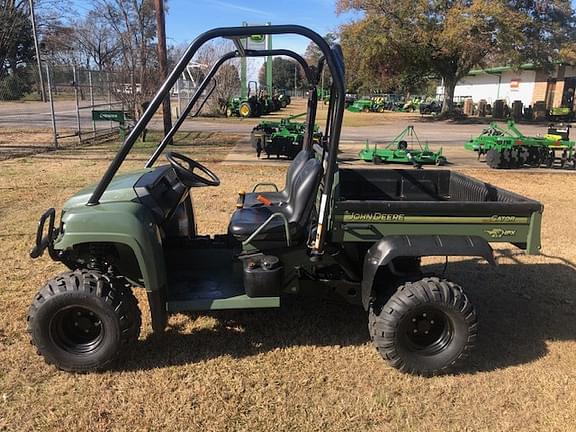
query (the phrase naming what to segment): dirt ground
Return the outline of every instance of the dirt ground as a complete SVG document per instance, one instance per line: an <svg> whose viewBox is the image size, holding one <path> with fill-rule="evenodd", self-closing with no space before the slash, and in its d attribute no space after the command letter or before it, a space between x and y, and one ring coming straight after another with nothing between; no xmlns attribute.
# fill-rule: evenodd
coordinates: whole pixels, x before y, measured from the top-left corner
<svg viewBox="0 0 576 432"><path fill-rule="evenodd" d="M39 214L49 206L60 208L64 201L81 187L98 179L113 154L114 144L75 150L0 161L0 431L50 430L301 431L392 431L403 430L454 431L572 431L576 422L576 272L576 202L576 176L558 172L492 172L480 168L462 172L544 202L543 255L532 258L509 246L497 250L499 266L494 268L474 260L456 260L448 266L447 276L463 285L476 306L482 323L478 348L464 369L453 375L430 378L403 375L386 365L369 342L365 312L353 306L287 298L280 310L173 315L164 338L153 338L146 312L140 341L108 372L78 375L64 373L44 364L29 343L24 321L31 298L46 280L65 268L45 258L33 261L28 256ZM237 137L198 135L176 140L180 150L201 161L221 175L221 187L194 190L194 202L201 233L224 232L236 200L236 192L262 180L282 182L285 166L219 164L237 141ZM148 148L143 144L123 169L141 167ZM147 311L145 296L138 290L141 309ZM430 260L431 269L439 264Z"/></svg>

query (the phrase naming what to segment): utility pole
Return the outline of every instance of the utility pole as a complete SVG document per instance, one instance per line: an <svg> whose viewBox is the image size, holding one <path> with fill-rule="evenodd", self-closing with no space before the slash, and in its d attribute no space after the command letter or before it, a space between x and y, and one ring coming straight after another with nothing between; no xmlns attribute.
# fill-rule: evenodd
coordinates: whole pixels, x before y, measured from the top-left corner
<svg viewBox="0 0 576 432"><path fill-rule="evenodd" d="M297 85L297 73L298 63L296 62L294 62L295 66L294 73L294 97L296 97Z"/></svg>
<svg viewBox="0 0 576 432"><path fill-rule="evenodd" d="M39 77L40 91L42 101L46 103L46 98L44 82L43 73L40 54L37 32L36 23L33 0L29 0L30 16L32 26L34 42L36 58Z"/></svg>
<svg viewBox="0 0 576 432"><path fill-rule="evenodd" d="M164 0L154 0L157 23L157 47L160 69L160 79L163 83L167 79L168 73L167 48L166 45L165 17L164 4ZM163 114L164 134L166 135L172 127L171 114L170 94L168 94L163 101ZM167 144L172 144L172 139L171 141Z"/></svg>

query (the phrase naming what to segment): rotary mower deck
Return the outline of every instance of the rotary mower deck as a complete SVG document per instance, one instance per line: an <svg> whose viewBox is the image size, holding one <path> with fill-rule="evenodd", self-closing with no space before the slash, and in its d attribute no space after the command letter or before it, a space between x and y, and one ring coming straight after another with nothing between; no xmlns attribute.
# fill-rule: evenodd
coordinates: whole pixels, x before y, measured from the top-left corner
<svg viewBox="0 0 576 432"><path fill-rule="evenodd" d="M548 128L548 134L542 137L533 137L522 134L518 129L513 121L508 121L506 130L494 122L477 137L472 139L465 144L465 149L478 152L478 159L484 154L487 165L491 168L498 169L533 167L548 167L559 166L563 168L576 168L576 159L575 142L569 140L569 126L560 125L556 126L552 125Z"/></svg>
<svg viewBox="0 0 576 432"><path fill-rule="evenodd" d="M376 164L385 163L391 163L412 164L418 167L425 164L434 164L439 166L446 165L447 159L442 154L442 147L439 151L435 152L430 149L427 143L422 144L419 139L412 125L408 126L385 147L379 148L377 143L371 146L367 143L365 147L359 154L360 158L367 162L372 162Z"/></svg>

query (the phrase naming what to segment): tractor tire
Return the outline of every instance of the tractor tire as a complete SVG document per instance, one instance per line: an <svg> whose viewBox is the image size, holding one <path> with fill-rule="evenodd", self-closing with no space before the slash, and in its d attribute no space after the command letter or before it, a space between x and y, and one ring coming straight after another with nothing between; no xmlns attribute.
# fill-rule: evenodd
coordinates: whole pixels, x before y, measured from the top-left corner
<svg viewBox="0 0 576 432"><path fill-rule="evenodd" d="M491 149L486 153L486 157L485 159L487 164L490 168L497 169L501 169L503 166L503 154L497 150Z"/></svg>
<svg viewBox="0 0 576 432"><path fill-rule="evenodd" d="M385 111L384 107L382 106L380 106L377 108L377 112L380 113L384 113Z"/></svg>
<svg viewBox="0 0 576 432"><path fill-rule="evenodd" d="M248 102L242 102L239 107L239 111L240 117L244 118L248 118L253 116L254 112L252 105Z"/></svg>
<svg viewBox="0 0 576 432"><path fill-rule="evenodd" d="M256 101L252 101L251 104L252 112L251 116L254 117L261 117L264 113L264 105L261 103Z"/></svg>
<svg viewBox="0 0 576 432"><path fill-rule="evenodd" d="M130 343L136 342L140 334L141 316L137 301L130 288L122 280L91 270L77 270L61 274L50 281L37 293L29 310L27 321L32 343L48 364L53 364L59 369L71 372L86 372L104 369L110 365Z"/></svg>
<svg viewBox="0 0 576 432"><path fill-rule="evenodd" d="M450 281L436 277L426 277L419 280L402 284L392 296L385 303L377 299L369 306L369 329L371 338L380 355L393 367L405 373L428 376L435 375L457 368L473 348L477 337L478 320L473 307L461 287Z"/></svg>

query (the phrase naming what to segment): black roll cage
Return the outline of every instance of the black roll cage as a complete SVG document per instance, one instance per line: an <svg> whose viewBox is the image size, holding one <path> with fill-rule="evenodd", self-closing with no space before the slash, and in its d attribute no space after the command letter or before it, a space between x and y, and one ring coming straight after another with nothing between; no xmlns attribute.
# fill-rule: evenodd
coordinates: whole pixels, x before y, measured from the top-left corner
<svg viewBox="0 0 576 432"><path fill-rule="evenodd" d="M218 28L210 30L200 35L191 43L166 80L160 87L139 120L131 131L101 179L87 203L88 206L98 205L99 201L135 143L192 58L205 43L219 37L231 39L237 50L228 53L219 59L206 76L187 105L181 116L162 140L144 167L151 167L163 151L224 62L236 57L288 56L294 58L303 68L310 86L306 124L305 143L306 148L311 148L317 103L317 91L316 87L324 65L328 66L332 79L331 93L326 128L326 140L323 144L323 187L318 216L318 224L312 254L318 255L323 253L326 230L330 216L329 206L331 201L334 177L337 166L337 156L344 110L345 96L344 75L345 71L342 53L339 45L331 49L327 42L317 33L305 27L296 25L278 25L274 26L251 26ZM255 35L280 35L293 34L305 37L317 44L323 55L318 64L317 75L313 74L308 64L302 57L290 50L246 50L240 40Z"/></svg>

